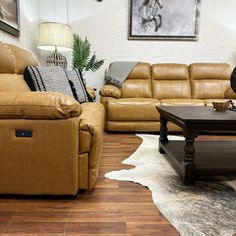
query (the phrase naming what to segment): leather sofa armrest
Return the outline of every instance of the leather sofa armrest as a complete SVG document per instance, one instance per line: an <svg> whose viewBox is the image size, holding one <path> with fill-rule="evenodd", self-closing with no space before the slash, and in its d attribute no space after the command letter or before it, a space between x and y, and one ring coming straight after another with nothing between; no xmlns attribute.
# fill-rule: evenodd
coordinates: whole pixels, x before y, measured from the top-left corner
<svg viewBox="0 0 236 236"><path fill-rule="evenodd" d="M97 103L85 103L81 104L82 112L80 117L79 134L79 154L87 152L88 156L87 162L88 168L88 182L86 187L85 185L85 189L92 189L95 185L96 180L98 175L100 159L101 159L102 145L103 134L104 118L104 108L101 103L95 102ZM80 157L78 161L81 161Z"/></svg>
<svg viewBox="0 0 236 236"><path fill-rule="evenodd" d="M81 120L80 125L80 129L84 131L88 131L91 133L89 134L94 134L94 129L97 127L101 127L102 131L103 130L104 120L104 108L102 104L97 102L95 103L85 103L81 104L82 113L80 117Z"/></svg>
<svg viewBox="0 0 236 236"><path fill-rule="evenodd" d="M236 93L230 88L226 91L225 96L225 98L228 99L236 99Z"/></svg>
<svg viewBox="0 0 236 236"><path fill-rule="evenodd" d="M65 119L73 117L79 117L82 111L81 106L74 98L59 93L49 92L23 92L19 93L7 92L0 92L0 119L61 119Z"/></svg>
<svg viewBox="0 0 236 236"><path fill-rule="evenodd" d="M112 97L117 99L121 98L121 90L118 88L112 85L105 85L100 91L100 93L99 91L100 96L107 97Z"/></svg>

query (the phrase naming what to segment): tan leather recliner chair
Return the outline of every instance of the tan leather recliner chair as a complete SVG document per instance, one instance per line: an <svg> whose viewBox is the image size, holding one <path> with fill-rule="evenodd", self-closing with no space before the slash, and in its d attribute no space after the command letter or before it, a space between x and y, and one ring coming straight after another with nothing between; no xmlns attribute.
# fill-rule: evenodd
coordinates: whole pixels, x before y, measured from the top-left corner
<svg viewBox="0 0 236 236"><path fill-rule="evenodd" d="M104 107L99 103L86 103L80 104L72 98L58 93L51 93L31 92L27 85L23 79L23 72L26 65L37 65L37 62L30 52L17 47L0 42L0 176L0 194L30 194L69 195L76 195L78 189L92 189L95 185L98 174L102 145L104 114Z"/></svg>

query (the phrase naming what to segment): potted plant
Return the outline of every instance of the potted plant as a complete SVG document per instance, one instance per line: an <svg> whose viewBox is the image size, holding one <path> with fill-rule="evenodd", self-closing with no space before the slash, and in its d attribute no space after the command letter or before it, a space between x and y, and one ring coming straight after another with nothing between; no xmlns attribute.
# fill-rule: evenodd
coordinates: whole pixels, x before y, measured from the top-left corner
<svg viewBox="0 0 236 236"><path fill-rule="evenodd" d="M104 64L104 60L98 59L97 58L95 52L91 57L91 45L86 36L85 40L84 41L81 37L76 34L74 34L74 41L72 59L73 57L73 68L78 69L83 77L84 82L86 83L84 76L86 72L91 71L95 72L96 71Z"/></svg>

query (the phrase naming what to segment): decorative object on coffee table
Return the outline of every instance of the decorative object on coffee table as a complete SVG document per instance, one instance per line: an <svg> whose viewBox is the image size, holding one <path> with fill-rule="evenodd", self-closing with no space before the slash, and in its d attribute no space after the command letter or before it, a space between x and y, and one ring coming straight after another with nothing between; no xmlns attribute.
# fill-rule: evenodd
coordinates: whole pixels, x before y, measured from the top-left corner
<svg viewBox="0 0 236 236"><path fill-rule="evenodd" d="M195 142L195 140L201 131L236 131L236 118L235 113L228 111L223 113L214 111L211 107L168 107L161 106L156 108L160 114L161 128L160 134L159 149L159 153L166 153L168 159L176 168L181 177L184 184L188 185L193 184L197 178L208 175L225 175L236 174L236 142L224 140L225 141L199 141ZM171 121L183 129L183 134L185 138L185 142L169 142L167 135L167 121Z"/></svg>
<svg viewBox="0 0 236 236"><path fill-rule="evenodd" d="M91 57L91 45L86 36L85 40L84 41L81 37L76 34L74 34L73 54L72 56L73 58L73 67L74 69L78 69L81 73L83 77L85 83L86 83L86 79L84 77L85 73L89 71L95 72L96 71L104 64L104 60L98 59L97 58L95 52Z"/></svg>
<svg viewBox="0 0 236 236"><path fill-rule="evenodd" d="M228 101L224 102L212 102L213 106L213 108L216 110L214 111L224 112L225 111L229 108L230 102Z"/></svg>
<svg viewBox="0 0 236 236"><path fill-rule="evenodd" d="M19 0L10 0L12 1L5 0L1 0L0 3L0 29L4 31L13 35L14 36L19 37L20 31L20 11Z"/></svg>
<svg viewBox="0 0 236 236"><path fill-rule="evenodd" d="M54 51L52 54L47 57L46 64L48 66L60 66L65 69L67 68L67 62L66 57L59 53L59 51L72 51L73 41L73 35L71 26L65 24L53 22L44 22L39 24L38 35L38 48L41 49L45 50Z"/></svg>

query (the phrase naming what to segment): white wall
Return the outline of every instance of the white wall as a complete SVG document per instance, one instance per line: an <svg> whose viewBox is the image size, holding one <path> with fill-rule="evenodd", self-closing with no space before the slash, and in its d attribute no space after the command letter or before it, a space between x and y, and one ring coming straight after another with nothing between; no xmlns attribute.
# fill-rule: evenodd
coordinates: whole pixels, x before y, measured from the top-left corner
<svg viewBox="0 0 236 236"><path fill-rule="evenodd" d="M40 10L39 15L40 21L50 21L54 22L67 23L67 0L39 0L40 4ZM69 3L69 0L68 1ZM69 4L68 5L69 7Z"/></svg>
<svg viewBox="0 0 236 236"><path fill-rule="evenodd" d="M0 41L1 41L14 44L31 51L35 54L37 54L36 45L37 26L38 22L39 14L39 1L37 0L20 0L20 27L21 29L19 38L12 36L4 31L0 30Z"/></svg>
<svg viewBox="0 0 236 236"><path fill-rule="evenodd" d="M67 22L69 14L67 14L67 0L39 0L39 22L45 22L43 21L52 22L56 22L63 23L67 24ZM41 65L45 66L46 64L46 60L47 56L51 54L53 52L42 50L38 50L38 52L40 56L40 61ZM71 54L66 52L63 52L63 56L64 54L68 59L68 61L72 61L69 59L71 58ZM69 3L68 6L69 8Z"/></svg>
<svg viewBox="0 0 236 236"><path fill-rule="evenodd" d="M131 41L127 40L128 33L128 0L105 0L100 3L94 0L69 0L69 23L73 28L76 33L83 37L87 36L91 43L93 49L99 58L105 59L105 64L102 69L95 73L91 73L87 75L88 83L94 87L98 88L102 85L104 72L110 62L117 60L125 60L146 61L151 63L164 62L177 62L181 63L204 62L229 62L233 67L236 63L236 13L235 15L236 4L236 0L202 0L201 6L200 25L199 39L197 42L175 41ZM48 1L41 0L41 9L40 18L47 18L47 12L52 10L48 8ZM65 2L61 0L54 0L56 12L62 12L66 13ZM64 17L58 19L66 19Z"/></svg>

